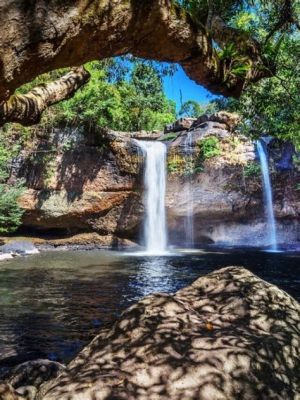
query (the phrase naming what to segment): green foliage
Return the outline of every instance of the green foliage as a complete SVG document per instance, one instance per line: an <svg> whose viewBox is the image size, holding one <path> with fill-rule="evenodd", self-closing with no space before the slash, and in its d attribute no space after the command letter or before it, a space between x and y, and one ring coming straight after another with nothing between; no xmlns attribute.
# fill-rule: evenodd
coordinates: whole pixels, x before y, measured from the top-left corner
<svg viewBox="0 0 300 400"><path fill-rule="evenodd" d="M182 104L181 108L178 115L181 117L197 118L206 112L205 108L199 103L198 102L193 100L190 100Z"/></svg>
<svg viewBox="0 0 300 400"><path fill-rule="evenodd" d="M297 183L295 189L298 191L300 191L300 183Z"/></svg>
<svg viewBox="0 0 300 400"><path fill-rule="evenodd" d="M173 122L176 117L175 103L167 99L163 91L162 76L172 73L172 69L164 65L159 66L152 62L143 62L136 59L119 58L115 59L109 59L101 62L97 61L91 62L86 65L91 75L90 81L70 99L59 103L44 112L39 128L50 130L54 127L70 125L81 125L88 129L95 127L108 127L115 130L127 131L146 130L160 130L167 124ZM56 71L38 78L34 81L19 90L25 92L35 86L57 78L63 71Z"/></svg>
<svg viewBox="0 0 300 400"><path fill-rule="evenodd" d="M200 150L199 156L203 161L210 158L218 156L221 154L221 149L220 145L219 140L216 136L210 136L205 138L198 143Z"/></svg>
<svg viewBox="0 0 300 400"><path fill-rule="evenodd" d="M167 165L169 174L172 174L180 176L190 176L194 174L195 172L195 163L193 158L191 157L183 157L176 154L172 154L174 155L169 156Z"/></svg>
<svg viewBox="0 0 300 400"><path fill-rule="evenodd" d="M179 174L181 169L181 166L177 159L173 158L175 159L172 159L168 160L167 169L168 169L168 173L173 174Z"/></svg>
<svg viewBox="0 0 300 400"><path fill-rule="evenodd" d="M21 223L23 211L19 205L18 200L23 191L23 186L21 182L18 182L14 187L5 183L8 177L8 168L10 160L16 155L19 150L19 144L14 141L15 138L11 138L4 130L0 130L0 233L9 233L15 231Z"/></svg>
<svg viewBox="0 0 300 400"><path fill-rule="evenodd" d="M255 177L260 176L261 172L261 169L259 164L255 163L251 163L251 164L246 165L243 172L245 177Z"/></svg>
<svg viewBox="0 0 300 400"><path fill-rule="evenodd" d="M204 25L209 25L211 16L216 14L223 19L227 24L239 29L241 31L250 32L258 39L262 38L260 30L264 30L266 34L265 37L269 38L284 32L291 32L299 23L299 0L205 0L174 0L174 2L188 12L195 21Z"/></svg>
<svg viewBox="0 0 300 400"><path fill-rule="evenodd" d="M242 133L257 138L263 135L268 135L291 141L300 149L300 121L299 117L300 103L299 89L300 87L300 44L299 35L283 38L277 54L277 71L275 75L269 79L265 79L247 88L239 99L220 99L215 102L219 109L238 112L243 118Z"/></svg>
<svg viewBox="0 0 300 400"><path fill-rule="evenodd" d="M171 132L164 135L164 136L158 139L158 140L163 141L170 141L175 139L176 137L177 139L177 134L173 132Z"/></svg>
<svg viewBox="0 0 300 400"><path fill-rule="evenodd" d="M11 186L6 184L0 183L0 233L9 233L13 232L20 226L23 213L24 212L18 204L18 200L23 192L24 189L22 184L20 183L14 186Z"/></svg>

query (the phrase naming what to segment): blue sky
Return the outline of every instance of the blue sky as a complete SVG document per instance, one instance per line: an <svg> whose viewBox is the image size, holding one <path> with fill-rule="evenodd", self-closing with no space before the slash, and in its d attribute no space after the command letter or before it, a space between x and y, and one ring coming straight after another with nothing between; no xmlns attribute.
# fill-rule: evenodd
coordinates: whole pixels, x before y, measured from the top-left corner
<svg viewBox="0 0 300 400"><path fill-rule="evenodd" d="M177 71L173 76L168 76L164 78L164 86L167 97L175 101L177 105L177 109L179 110L181 105L181 99L180 90L182 93L182 101L184 102L188 100L194 100L200 103L205 104L211 100L216 97L207 90L190 79L188 77L180 66L178 66Z"/></svg>

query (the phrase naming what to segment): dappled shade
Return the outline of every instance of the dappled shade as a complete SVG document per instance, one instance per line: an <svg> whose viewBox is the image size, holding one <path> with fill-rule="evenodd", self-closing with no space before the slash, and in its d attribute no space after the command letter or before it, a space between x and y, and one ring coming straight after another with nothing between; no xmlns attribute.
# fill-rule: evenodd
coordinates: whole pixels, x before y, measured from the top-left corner
<svg viewBox="0 0 300 400"><path fill-rule="evenodd" d="M195 283L173 295L155 294L148 296L124 312L112 328L104 330L70 363L66 371L55 380L42 386L38 398L43 400L90 399L160 399L185 400L196 399L219 400L231 398L252 399L293 399L299 388L300 365L299 359L300 307L295 300L276 287L263 281L245 269L237 267L228 267L198 279Z"/></svg>

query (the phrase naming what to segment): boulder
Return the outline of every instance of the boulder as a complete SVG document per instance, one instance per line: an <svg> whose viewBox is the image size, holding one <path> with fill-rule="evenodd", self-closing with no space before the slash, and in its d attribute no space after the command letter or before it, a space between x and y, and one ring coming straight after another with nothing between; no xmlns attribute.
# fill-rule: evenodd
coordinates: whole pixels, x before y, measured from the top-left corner
<svg viewBox="0 0 300 400"><path fill-rule="evenodd" d="M231 113L224 111L220 111L216 113L211 115L203 115L201 116L193 123L192 128L196 128L203 125L205 123L209 121L219 123L226 127L229 131L233 131L241 121L241 117L236 113Z"/></svg>
<svg viewBox="0 0 300 400"><path fill-rule="evenodd" d="M13 258L13 254L9 253L0 253L0 261L4 261L9 260Z"/></svg>
<svg viewBox="0 0 300 400"><path fill-rule="evenodd" d="M14 388L19 390L20 387L35 387L37 388L43 383L58 376L62 372L65 370L65 366L57 362L44 359L39 359L37 360L28 361L18 365L12 369L9 373L9 377L6 377L6 383L10 384Z"/></svg>
<svg viewBox="0 0 300 400"><path fill-rule="evenodd" d="M245 400L296 399L300 393L300 305L282 290L262 280L244 268L238 267L227 267L200 278L191 285L173 294L156 293L146 297L125 311L111 329L105 329L85 348L77 356L57 378L42 385L37 396L39 400L119 399L136 400L188 400L192 399L211 400L241 399Z"/></svg>
<svg viewBox="0 0 300 400"><path fill-rule="evenodd" d="M34 246L34 244L28 241L18 240L17 240L6 244L2 246L0 246L0 252L4 253L10 253L20 255L30 255L39 253L38 249Z"/></svg>
<svg viewBox="0 0 300 400"><path fill-rule="evenodd" d="M22 396L19 396L18 394L13 388L11 385L5 383L1 383L0 381L0 400L24 400L27 398Z"/></svg>
<svg viewBox="0 0 300 400"><path fill-rule="evenodd" d="M180 118L180 119L176 121L172 124L168 124L165 128L165 133L176 132L178 132L190 129L193 124L196 120L196 118Z"/></svg>

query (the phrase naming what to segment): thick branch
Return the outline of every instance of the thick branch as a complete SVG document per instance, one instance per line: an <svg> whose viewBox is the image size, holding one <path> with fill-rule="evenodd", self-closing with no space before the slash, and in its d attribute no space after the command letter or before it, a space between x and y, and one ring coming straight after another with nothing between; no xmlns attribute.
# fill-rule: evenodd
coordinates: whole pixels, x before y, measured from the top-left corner
<svg viewBox="0 0 300 400"><path fill-rule="evenodd" d="M220 62L213 48L211 37L206 28L194 22L189 15L170 0L101 0L51 1L38 0L31 2L24 0L0 0L0 101L7 100L17 88L41 74L58 68L80 65L92 60L116 56L128 53L145 58L159 61L176 62L182 65L191 78L215 93L238 96L243 88L244 80L240 78L230 82L224 82ZM269 74L264 68L259 49L248 54L256 74L252 74L254 81Z"/></svg>
<svg viewBox="0 0 300 400"><path fill-rule="evenodd" d="M38 86L26 94L24 95L14 95L10 97L8 101L1 104L0 107L0 126L1 126L8 122L17 122L25 125L31 125L39 122L42 114L45 109L50 106L61 101L72 97L77 90L89 80L90 74L82 67L78 67L73 69L67 74L55 81Z"/></svg>

